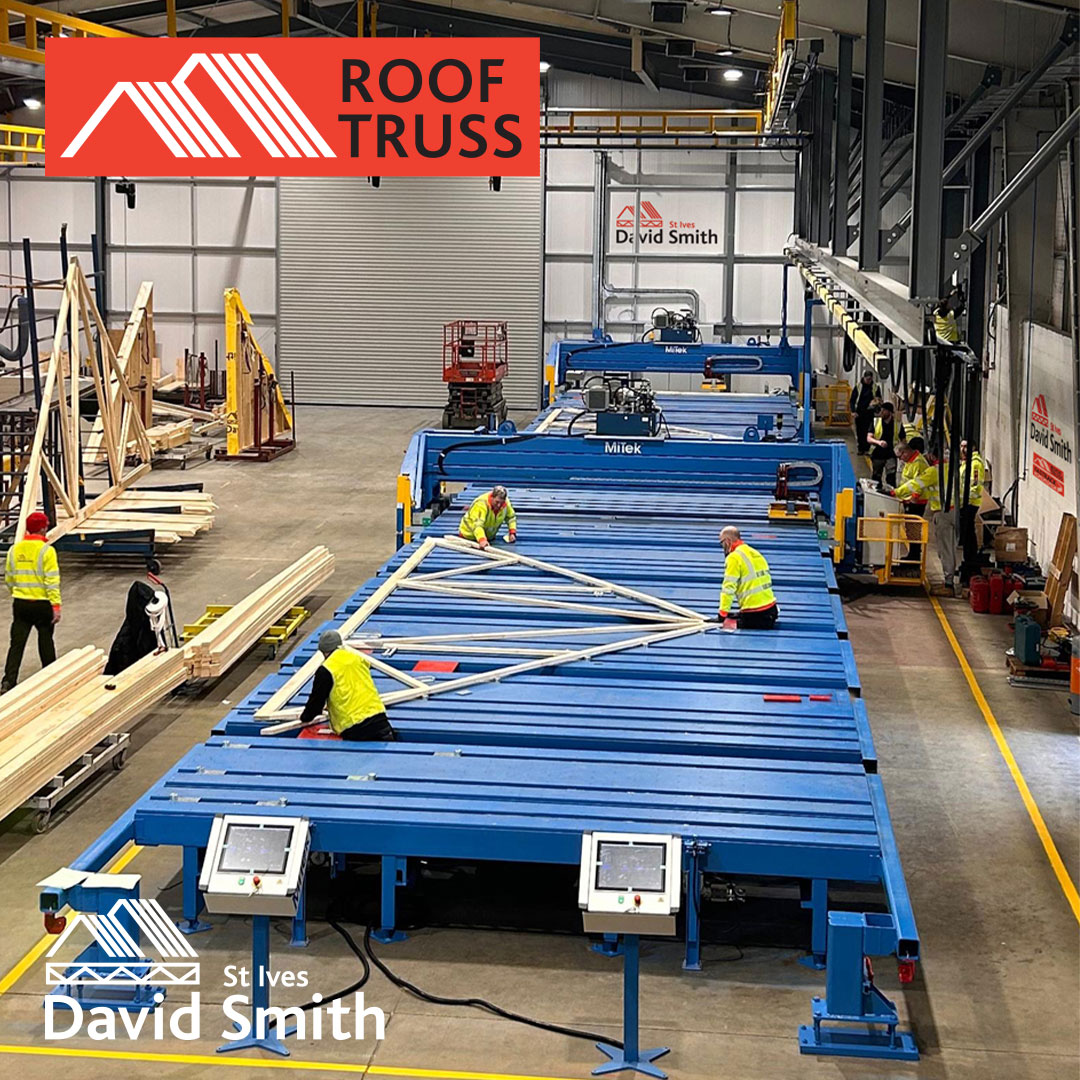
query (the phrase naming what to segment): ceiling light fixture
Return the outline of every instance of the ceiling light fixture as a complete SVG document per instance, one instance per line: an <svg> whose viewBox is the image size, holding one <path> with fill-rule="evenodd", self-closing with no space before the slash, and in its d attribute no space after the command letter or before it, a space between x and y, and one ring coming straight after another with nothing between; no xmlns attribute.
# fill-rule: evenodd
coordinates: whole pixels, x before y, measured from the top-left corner
<svg viewBox="0 0 1080 1080"><path fill-rule="evenodd" d="M549 70L551 66L549 62L545 60L541 60L539 64L539 70L541 74L546 74Z"/></svg>
<svg viewBox="0 0 1080 1080"><path fill-rule="evenodd" d="M39 110L42 106L41 100L33 97L29 97L24 99L23 105L30 110Z"/></svg>
<svg viewBox="0 0 1080 1080"><path fill-rule="evenodd" d="M723 71L723 79L728 82L735 82L740 80L743 76L743 71L739 69L730 68Z"/></svg>
<svg viewBox="0 0 1080 1080"><path fill-rule="evenodd" d="M705 14L716 16L730 16L735 13L732 8L721 5L712 5L705 9Z"/></svg>

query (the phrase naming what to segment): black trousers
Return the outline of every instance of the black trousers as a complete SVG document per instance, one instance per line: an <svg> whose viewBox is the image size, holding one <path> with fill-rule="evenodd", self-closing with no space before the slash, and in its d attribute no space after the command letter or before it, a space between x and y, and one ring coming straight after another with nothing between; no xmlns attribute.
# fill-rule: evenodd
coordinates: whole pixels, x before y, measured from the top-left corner
<svg viewBox="0 0 1080 1080"><path fill-rule="evenodd" d="M855 412L855 430L857 443L858 453L865 454L868 449L867 437L871 429L874 417L872 412Z"/></svg>
<svg viewBox="0 0 1080 1080"><path fill-rule="evenodd" d="M768 608L762 610L742 612L738 615L738 624L741 629L771 630L775 628L778 616L778 606L774 604Z"/></svg>
<svg viewBox="0 0 1080 1080"><path fill-rule="evenodd" d="M895 478L897 463L897 459L878 446L871 451L872 475L874 482L880 482L884 476L891 483Z"/></svg>
<svg viewBox="0 0 1080 1080"><path fill-rule="evenodd" d="M379 713L345 729L341 734L341 738L346 741L399 741L397 734L390 724L385 713Z"/></svg>
<svg viewBox="0 0 1080 1080"><path fill-rule="evenodd" d="M968 505L961 508L959 516L959 539L963 554L963 558L960 570L960 579L963 585L967 585L974 574L978 571L979 545L977 541L975 521L978 507L973 505Z"/></svg>
<svg viewBox="0 0 1080 1080"><path fill-rule="evenodd" d="M47 600L13 599L11 635L2 684L4 689L9 689L16 684L30 630L36 627L39 658L43 667L55 662L56 654L53 633L53 615L51 603Z"/></svg>

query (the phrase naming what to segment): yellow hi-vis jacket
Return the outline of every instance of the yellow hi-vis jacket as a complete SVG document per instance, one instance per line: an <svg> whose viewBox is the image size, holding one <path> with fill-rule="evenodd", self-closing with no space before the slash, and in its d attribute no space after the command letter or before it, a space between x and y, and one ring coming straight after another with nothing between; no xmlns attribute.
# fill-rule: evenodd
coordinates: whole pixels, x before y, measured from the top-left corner
<svg viewBox="0 0 1080 1080"><path fill-rule="evenodd" d="M12 545L7 554L5 565L5 581L14 599L47 600L55 607L61 606L60 577L57 555L53 547L41 536L29 535Z"/></svg>
<svg viewBox="0 0 1080 1080"><path fill-rule="evenodd" d="M905 502L921 504L929 503L931 510L940 509L938 474L938 467L929 463L924 454L918 453L910 460L903 463L901 474L901 483L895 488L895 497Z"/></svg>
<svg viewBox="0 0 1080 1080"><path fill-rule="evenodd" d="M339 735L347 729L385 711L383 704L374 684L370 671L370 665L363 656L348 648L338 648L326 658L323 665L333 677L333 687L329 695L327 709L332 730Z"/></svg>
<svg viewBox="0 0 1080 1080"><path fill-rule="evenodd" d="M773 606L776 602L771 583L771 576L767 561L761 553L744 542L739 541L726 557L724 578L721 591L719 612L722 618L729 614L733 601L737 601L741 612L761 610Z"/></svg>
<svg viewBox="0 0 1080 1080"><path fill-rule="evenodd" d="M934 330L939 341L949 344L956 344L960 341L959 329L956 317L951 310L943 315L935 312L934 319Z"/></svg>
<svg viewBox="0 0 1080 1080"><path fill-rule="evenodd" d="M509 498L497 514L491 509L489 492L478 497L463 516L459 528L459 536L478 541L484 536L489 542L495 539L501 526L505 522L509 531L516 531L516 515Z"/></svg>
<svg viewBox="0 0 1080 1080"><path fill-rule="evenodd" d="M961 461L958 476L959 485L958 490L958 498L962 500L964 491L966 474L969 463L971 467L971 475L968 505L976 506L980 505L983 492L984 464L979 452L971 452L967 461Z"/></svg>

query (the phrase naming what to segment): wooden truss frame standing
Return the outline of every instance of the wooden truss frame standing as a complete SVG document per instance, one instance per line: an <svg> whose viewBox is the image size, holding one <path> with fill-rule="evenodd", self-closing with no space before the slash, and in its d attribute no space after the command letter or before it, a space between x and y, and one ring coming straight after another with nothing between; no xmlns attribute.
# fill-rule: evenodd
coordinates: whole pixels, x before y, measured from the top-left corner
<svg viewBox="0 0 1080 1080"><path fill-rule="evenodd" d="M293 447L294 441L286 434L292 431L293 423L273 367L255 338L253 321L236 288L228 288L224 295L226 336L226 419L227 439L225 457L255 457L264 461Z"/></svg>
<svg viewBox="0 0 1080 1080"><path fill-rule="evenodd" d="M153 454L136 402L119 365L116 353L77 258L72 258L64 285L49 365L30 454L21 479L22 495L16 537L24 535L28 516L51 493L65 516L48 534L51 541L70 533L148 471ZM80 429L80 372L84 364L92 374L102 425L103 442L113 484L93 500L81 506ZM59 415L59 444L56 448L61 477L44 451L54 401ZM66 385L61 356L66 336L70 347L70 388ZM128 469L126 447L133 442L139 463ZM116 394L111 396L105 380L115 380Z"/></svg>
<svg viewBox="0 0 1080 1080"><path fill-rule="evenodd" d="M153 317L153 283L145 280L140 287L131 313L123 331L109 331L109 338L116 350L117 368L127 383L144 428L153 427L153 364L155 344ZM97 463L108 461L105 444L103 415L99 416L95 421L87 443L85 460ZM120 396L119 383L114 375L108 381L107 391L114 408ZM138 448L130 440L124 452Z"/></svg>
<svg viewBox="0 0 1080 1080"><path fill-rule="evenodd" d="M364 652L372 666L405 686L382 697L386 706L453 692L523 674L703 632L711 627L708 617L662 598L505 549L484 549L462 537L426 538L415 550L338 629L348 647ZM364 624L397 590L414 590L500 603L561 609L571 614L602 615L623 621L598 625L557 627L389 638L359 633ZM459 678L433 682L420 680L373 655L373 649L388 657L397 652L412 653L450 652L458 654L524 657L523 661ZM323 659L315 654L255 713L257 719L278 721L263 729L266 735L289 731L301 726L295 718L302 710L288 704L318 670ZM573 637L580 634L605 635L630 634L617 640L583 648L540 648L511 645L485 646L482 642L512 642L521 639ZM438 548L476 559L474 564L424 574L415 573L426 557ZM541 583L491 581L491 572L507 568L531 568L561 580ZM620 596L641 606L636 609L581 602L582 590L596 596ZM489 584L478 589L471 582L457 583L460 577L482 575ZM541 598L534 593L541 588L547 594Z"/></svg>

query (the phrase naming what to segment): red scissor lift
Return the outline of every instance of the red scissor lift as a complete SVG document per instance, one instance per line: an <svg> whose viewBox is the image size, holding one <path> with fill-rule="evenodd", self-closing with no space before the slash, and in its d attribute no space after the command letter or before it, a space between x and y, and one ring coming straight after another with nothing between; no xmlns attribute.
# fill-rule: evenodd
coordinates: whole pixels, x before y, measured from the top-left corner
<svg viewBox="0 0 1080 1080"><path fill-rule="evenodd" d="M449 400L443 414L443 428L473 429L494 417L498 424L507 418L507 405L503 395L502 382L508 371L508 346L507 323L493 320L456 320L443 326L443 381L448 384Z"/></svg>

